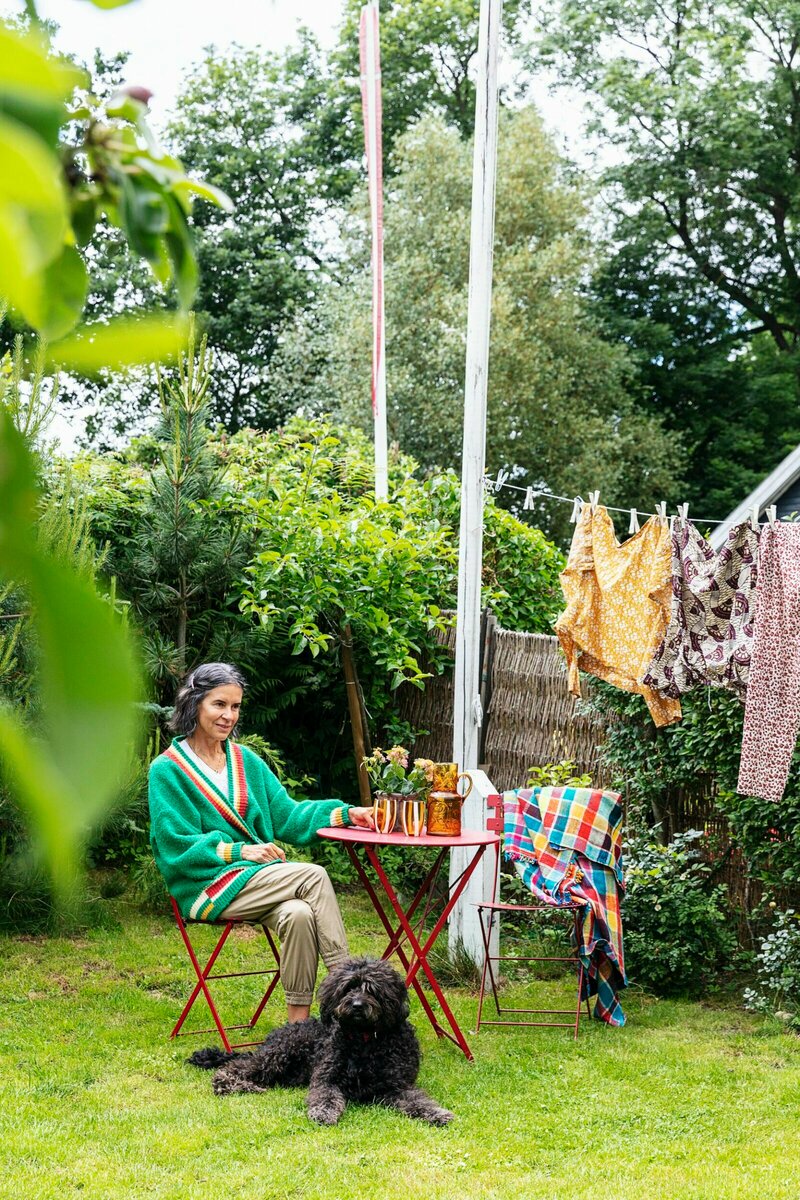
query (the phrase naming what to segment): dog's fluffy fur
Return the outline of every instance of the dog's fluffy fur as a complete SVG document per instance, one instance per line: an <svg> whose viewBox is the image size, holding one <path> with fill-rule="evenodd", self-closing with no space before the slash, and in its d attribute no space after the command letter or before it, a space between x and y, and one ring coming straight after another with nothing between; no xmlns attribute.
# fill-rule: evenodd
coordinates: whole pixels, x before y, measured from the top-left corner
<svg viewBox="0 0 800 1200"><path fill-rule="evenodd" d="M217 1094L265 1091L274 1086L308 1086L307 1105L310 1118L324 1125L337 1124L349 1102L381 1104L434 1125L446 1125L454 1116L415 1086L422 1057L416 1035L408 1020L409 1006L404 979L385 961L360 958L345 961L330 972L318 991L320 1018L286 1025L271 1032L261 1046L252 1053L228 1054L216 1048L195 1052L188 1061L204 1069L215 1069L213 1088Z"/></svg>

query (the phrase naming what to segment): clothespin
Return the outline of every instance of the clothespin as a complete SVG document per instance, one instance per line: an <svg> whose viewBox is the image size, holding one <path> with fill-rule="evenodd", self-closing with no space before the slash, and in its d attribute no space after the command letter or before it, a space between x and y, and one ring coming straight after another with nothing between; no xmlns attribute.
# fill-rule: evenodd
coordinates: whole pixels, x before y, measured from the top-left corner
<svg viewBox="0 0 800 1200"><path fill-rule="evenodd" d="M777 518L776 511L777 513L777 506L774 504L767 506L766 513L767 519L771 527L774 526Z"/></svg>
<svg viewBox="0 0 800 1200"><path fill-rule="evenodd" d="M677 505L677 510L678 516L682 524L686 525L688 518L688 503Z"/></svg>
<svg viewBox="0 0 800 1200"><path fill-rule="evenodd" d="M593 511L595 510L598 505L600 492L597 490L589 493L589 501Z"/></svg>
<svg viewBox="0 0 800 1200"><path fill-rule="evenodd" d="M759 523L759 516L760 508L758 504L754 504L751 513L751 524L754 529L758 530L760 526Z"/></svg>
<svg viewBox="0 0 800 1200"><path fill-rule="evenodd" d="M640 525L636 508L631 508L630 513L629 534L634 534L640 532Z"/></svg>
<svg viewBox="0 0 800 1200"><path fill-rule="evenodd" d="M667 506L667 502L657 502L655 506L656 510L656 514L658 518L666 522L667 518L666 510Z"/></svg>
<svg viewBox="0 0 800 1200"><path fill-rule="evenodd" d="M570 524L576 524L580 518L582 510L583 502L582 498L577 495L574 499L572 512L570 518Z"/></svg>
<svg viewBox="0 0 800 1200"><path fill-rule="evenodd" d="M534 506L534 489L530 486L526 488L525 499L523 505L523 510L533 510Z"/></svg>
<svg viewBox="0 0 800 1200"><path fill-rule="evenodd" d="M509 476L508 472L502 469L499 469L494 484L494 488L495 492L499 492L506 482Z"/></svg>

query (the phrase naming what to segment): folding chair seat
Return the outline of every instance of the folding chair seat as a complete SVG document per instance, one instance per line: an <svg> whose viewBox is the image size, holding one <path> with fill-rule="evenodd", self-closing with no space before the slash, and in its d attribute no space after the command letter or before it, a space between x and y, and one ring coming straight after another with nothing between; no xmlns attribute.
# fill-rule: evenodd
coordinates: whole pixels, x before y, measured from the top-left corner
<svg viewBox="0 0 800 1200"><path fill-rule="evenodd" d="M231 1042L227 1034L240 1030L253 1030L280 979L280 955L269 928L262 927L275 963L275 967L268 967L257 970L212 973L213 968L234 926L251 923L243 920L213 921L195 921L183 918L174 897L170 896L171 907L197 981L170 1035L171 1039L181 1036L218 1032L226 1051L260 1044L262 1039L247 1041ZM209 986L211 980L238 978L255 975L270 975L270 981L251 1018L246 1023L224 1026ZM221 930L210 956L203 967L189 934L189 925L200 925ZM199 1030L185 1030L182 1026L201 993L206 1001L215 1025Z"/></svg>
<svg viewBox="0 0 800 1200"><path fill-rule="evenodd" d="M484 1026L507 1026L572 1028L577 1040L581 1015L591 1016L587 996L585 1013L582 1008L582 996L584 981L584 967L578 954L582 916L586 907L583 903L557 904L543 896L527 904L487 901L477 904L484 950L476 1026L476 1033ZM576 999L573 1007L566 1009L523 1008L503 1007L499 992L499 984L495 964L515 962L559 962L572 964L576 972ZM562 913L570 919L575 949L571 954L549 956L490 953L493 928L503 914L532 914L545 912ZM495 811L486 821L487 830L504 835L503 800L502 795L489 795L487 805ZM493 1019L483 1018L483 1010L488 981L497 1014ZM553 1020L539 1019L508 1020L508 1017L563 1018ZM497 895L497 879L492 893Z"/></svg>

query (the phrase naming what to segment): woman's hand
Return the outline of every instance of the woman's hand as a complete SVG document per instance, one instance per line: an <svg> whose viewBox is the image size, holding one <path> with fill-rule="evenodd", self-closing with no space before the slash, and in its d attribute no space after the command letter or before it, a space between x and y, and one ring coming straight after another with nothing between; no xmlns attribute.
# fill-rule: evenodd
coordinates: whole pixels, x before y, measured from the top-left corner
<svg viewBox="0 0 800 1200"><path fill-rule="evenodd" d="M354 807L350 806L348 814L349 819L356 827L374 830L375 828L374 807Z"/></svg>
<svg viewBox="0 0 800 1200"><path fill-rule="evenodd" d="M286 861L286 854L281 848L272 843L244 845L241 852L242 859L258 863L266 863L276 861Z"/></svg>

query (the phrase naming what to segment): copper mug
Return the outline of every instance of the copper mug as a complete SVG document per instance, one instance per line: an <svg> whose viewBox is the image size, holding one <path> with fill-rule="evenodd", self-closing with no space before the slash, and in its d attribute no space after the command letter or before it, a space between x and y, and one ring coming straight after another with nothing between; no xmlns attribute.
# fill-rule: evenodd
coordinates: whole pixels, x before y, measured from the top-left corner
<svg viewBox="0 0 800 1200"><path fill-rule="evenodd" d="M374 812L375 829L377 833L386 834L392 832L395 828L398 816L398 795L386 793L377 793L375 797Z"/></svg>
<svg viewBox="0 0 800 1200"><path fill-rule="evenodd" d="M404 798L402 804L401 820L403 832L408 836L414 837L422 835L426 817L426 801L422 795L417 795Z"/></svg>

